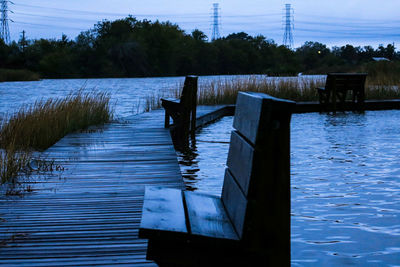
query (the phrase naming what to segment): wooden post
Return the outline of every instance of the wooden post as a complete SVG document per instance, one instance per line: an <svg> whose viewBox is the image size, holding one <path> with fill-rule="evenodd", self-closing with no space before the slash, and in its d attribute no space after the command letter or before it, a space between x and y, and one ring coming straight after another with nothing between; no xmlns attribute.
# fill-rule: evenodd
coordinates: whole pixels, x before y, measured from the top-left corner
<svg viewBox="0 0 400 267"><path fill-rule="evenodd" d="M193 80L191 93L192 91L191 112L191 123L190 130L191 138L194 138L195 136L196 124L196 119L197 103L197 99L198 81L198 77L196 76L190 76Z"/></svg>
<svg viewBox="0 0 400 267"><path fill-rule="evenodd" d="M197 92L197 84L198 76L188 76L185 78L184 91L185 95L182 94L181 98L181 102L183 106L183 112L182 112L180 129L179 138L182 146L188 146L189 136L190 133L193 138L194 137L196 120L196 114Z"/></svg>
<svg viewBox="0 0 400 267"><path fill-rule="evenodd" d="M333 79L332 95L332 105L333 113L336 113L336 78Z"/></svg>
<svg viewBox="0 0 400 267"><path fill-rule="evenodd" d="M165 110L165 119L164 128L168 128L170 124L170 116L167 110Z"/></svg>

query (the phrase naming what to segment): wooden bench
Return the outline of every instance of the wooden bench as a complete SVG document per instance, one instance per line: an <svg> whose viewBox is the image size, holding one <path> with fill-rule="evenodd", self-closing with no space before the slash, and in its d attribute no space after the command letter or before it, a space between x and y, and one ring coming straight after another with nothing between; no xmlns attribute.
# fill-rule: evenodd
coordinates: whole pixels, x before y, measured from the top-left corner
<svg viewBox="0 0 400 267"><path fill-rule="evenodd" d="M344 108L347 96L347 92L350 91L352 92L352 103L358 105L354 108L362 109L364 104L365 96L365 84L367 73L328 73L327 76L325 87L318 87L319 101L323 108L327 109L332 108L335 112L336 108L336 99L338 98L342 108Z"/></svg>
<svg viewBox="0 0 400 267"><path fill-rule="evenodd" d="M188 137L190 132L194 136L196 125L196 118L197 96L197 86L198 76L186 76L180 99L174 99L170 98L166 99L162 98L160 103L165 110L165 128L168 128L170 125L170 116L173 120L174 128L173 132L174 138L184 142Z"/></svg>
<svg viewBox="0 0 400 267"><path fill-rule="evenodd" d="M240 92L237 101L233 126L236 130L232 132L221 198L213 196L169 188L146 187L139 237L149 239L147 253L147 258L161 265L192 265L219 264L223 266L256 264L268 264L274 266L290 266L290 120L294 102L275 98L259 93L246 93Z"/></svg>

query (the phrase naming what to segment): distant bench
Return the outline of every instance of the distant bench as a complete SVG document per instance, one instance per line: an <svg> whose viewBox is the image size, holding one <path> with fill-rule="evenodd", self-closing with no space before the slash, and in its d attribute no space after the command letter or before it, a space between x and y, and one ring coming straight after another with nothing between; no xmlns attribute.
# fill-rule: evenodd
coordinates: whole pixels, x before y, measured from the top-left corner
<svg viewBox="0 0 400 267"><path fill-rule="evenodd" d="M278 99L259 93L246 93L240 92L238 96L233 125L236 130L232 132L221 198L208 195L168 188L146 187L139 237L149 239L147 253L147 258L159 264L180 265L216 265L227 266L256 264L276 266L290 266L290 120L294 102Z"/></svg>
<svg viewBox="0 0 400 267"><path fill-rule="evenodd" d="M170 117L172 117L175 129L174 130L174 137L180 141L184 142L188 140L189 133L194 134L196 126L196 118L197 96L197 86L198 76L186 76L180 99L167 98L167 99L161 98L161 104L165 111L165 128L170 127Z"/></svg>
<svg viewBox="0 0 400 267"><path fill-rule="evenodd" d="M340 103L343 108L347 97L347 92L350 91L352 92L352 100L353 104L358 104L354 107L362 110L365 99L365 83L367 75L366 73L328 73L327 76L325 87L318 87L319 101L322 106L326 109L332 108L335 112L336 108L336 99L338 98Z"/></svg>

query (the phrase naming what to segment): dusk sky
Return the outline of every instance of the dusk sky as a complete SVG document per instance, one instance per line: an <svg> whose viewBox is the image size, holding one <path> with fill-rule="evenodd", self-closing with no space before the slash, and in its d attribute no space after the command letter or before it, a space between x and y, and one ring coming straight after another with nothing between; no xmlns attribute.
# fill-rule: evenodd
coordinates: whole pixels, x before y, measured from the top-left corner
<svg viewBox="0 0 400 267"><path fill-rule="evenodd" d="M380 44L394 43L399 47L400 39L400 0L386 0L382 1L368 0L338 0L332 1L298 0L287 1L271 0L219 0L170 0L166 1L158 0L67 0L13 0L14 4L9 3L9 9L14 11L8 15L14 22L9 22L12 40L18 40L23 29L29 39L48 38L54 38L59 39L63 32L72 40L82 31L92 28L95 23L104 19L113 20L131 15L139 19L170 21L177 24L188 33L197 28L210 37L212 29L211 25L212 3L219 3L220 10L221 36L225 36L231 33L243 31L251 35L263 35L282 45L284 32L283 17L285 4L290 3L294 11L294 27L293 31L294 47L300 46L306 41L317 41L332 46L340 46L348 43L361 46L370 45L376 47Z"/></svg>

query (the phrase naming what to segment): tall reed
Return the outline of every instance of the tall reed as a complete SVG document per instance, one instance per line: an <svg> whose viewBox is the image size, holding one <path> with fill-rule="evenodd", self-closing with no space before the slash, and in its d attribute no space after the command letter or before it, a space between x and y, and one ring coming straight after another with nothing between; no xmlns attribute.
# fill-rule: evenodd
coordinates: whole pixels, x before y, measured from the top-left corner
<svg viewBox="0 0 400 267"><path fill-rule="evenodd" d="M101 124L110 120L112 116L110 105L110 96L106 93L98 93L94 92L86 93L80 91L76 94L71 94L63 99L50 99L43 101L39 101L30 106L22 107L17 113L12 115L9 119L1 124L0 129L0 148L6 148L10 143L14 144L16 149L25 149L43 150L48 148L67 134L80 129L84 129L91 125Z"/></svg>
<svg viewBox="0 0 400 267"><path fill-rule="evenodd" d="M199 85L198 100L198 105L235 104L236 98L239 91L249 91L265 93L275 97L297 101L318 101L318 94L316 88L325 85L325 78L301 77L274 78L266 77L254 77L244 78L234 78L216 81L212 81ZM387 79L383 76L374 77L366 81L365 89L366 99L400 99L400 83L392 80L394 79ZM175 93L178 97L180 94L177 89Z"/></svg>
<svg viewBox="0 0 400 267"><path fill-rule="evenodd" d="M315 88L324 84L324 79L310 79L293 77L289 78L270 78L250 77L248 78L236 78L210 82L200 86L198 94L198 105L205 105L228 104L235 104L238 91L248 91L265 93L275 97L293 100L296 101L314 101L319 99Z"/></svg>
<svg viewBox="0 0 400 267"><path fill-rule="evenodd" d="M3 120L0 126L0 179L2 183L15 181L15 177L24 170L32 159L31 154L32 150L43 151L55 143L67 134L74 131L86 128L90 126L105 123L112 119L112 112L110 104L110 96L108 93L96 92L89 92L85 93L81 90L75 94L71 94L62 99L50 99L36 102L32 105L23 107L16 113Z"/></svg>
<svg viewBox="0 0 400 267"><path fill-rule="evenodd" d="M16 151L12 143L5 149L0 149L0 184L5 184L3 183L9 182L15 184L17 176L28 171L28 167L31 160L32 159L30 151Z"/></svg>

